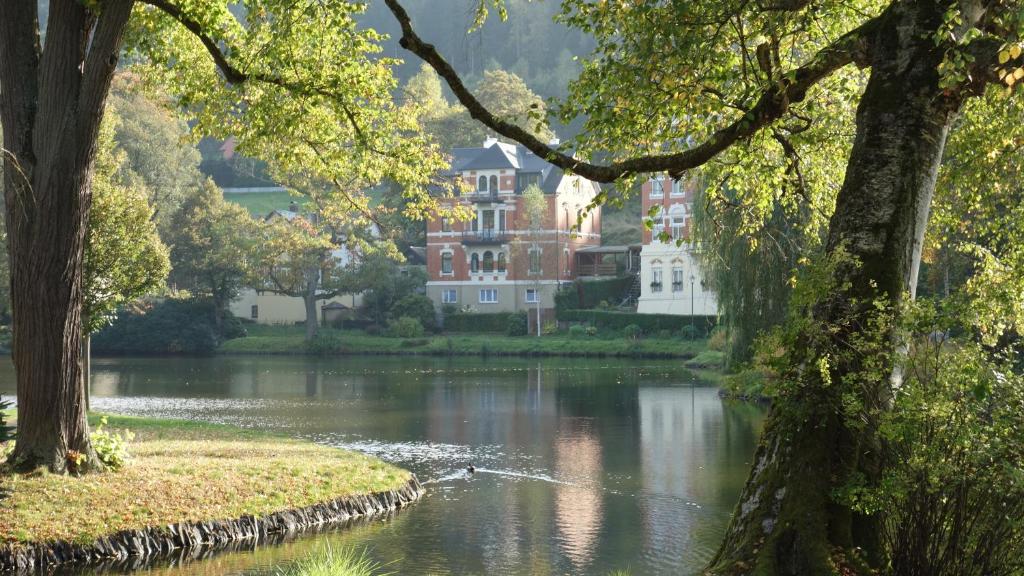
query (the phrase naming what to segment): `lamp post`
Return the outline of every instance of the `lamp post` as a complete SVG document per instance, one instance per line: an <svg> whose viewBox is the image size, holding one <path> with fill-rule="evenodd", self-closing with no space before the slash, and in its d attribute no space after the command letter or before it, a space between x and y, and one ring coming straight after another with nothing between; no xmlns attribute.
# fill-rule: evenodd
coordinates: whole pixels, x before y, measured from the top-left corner
<svg viewBox="0 0 1024 576"><path fill-rule="evenodd" d="M694 313L694 300L695 296L694 292L695 276L691 273L691 323L691 339L695 339Z"/></svg>

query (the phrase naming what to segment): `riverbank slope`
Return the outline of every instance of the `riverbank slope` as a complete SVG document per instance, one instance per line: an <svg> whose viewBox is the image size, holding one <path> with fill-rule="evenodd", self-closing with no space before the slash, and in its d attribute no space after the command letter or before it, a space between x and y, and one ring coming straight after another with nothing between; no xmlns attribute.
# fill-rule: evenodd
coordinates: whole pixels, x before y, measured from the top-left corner
<svg viewBox="0 0 1024 576"><path fill-rule="evenodd" d="M222 544L235 539L258 538L279 530L299 530L398 507L418 497L420 490L412 474L370 456L233 427L186 421L108 416L107 430L129 430L135 435L129 444L130 460L122 469L76 478L42 472L16 474L0 465L0 543L0 572L19 559L37 564L49 555L49 562L147 555L183 548Z"/></svg>

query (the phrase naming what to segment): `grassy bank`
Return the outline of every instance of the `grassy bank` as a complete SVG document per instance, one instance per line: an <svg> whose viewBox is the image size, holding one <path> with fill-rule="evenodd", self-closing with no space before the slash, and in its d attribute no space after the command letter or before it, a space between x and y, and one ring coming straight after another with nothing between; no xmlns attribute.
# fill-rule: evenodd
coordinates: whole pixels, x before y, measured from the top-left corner
<svg viewBox="0 0 1024 576"><path fill-rule="evenodd" d="M132 457L123 469L77 478L41 472L17 475L0 466L0 543L18 543L65 540L84 544L118 531L190 521L233 519L248 515L260 516L283 510L303 507L351 495L399 488L410 478L408 473L372 457L233 427L183 421L109 416L108 428L133 431L135 437L128 446Z"/></svg>
<svg viewBox="0 0 1024 576"><path fill-rule="evenodd" d="M230 340L221 345L219 351L223 353L252 354L404 354L441 355L515 355L661 357L692 358L706 348L706 340L661 339L653 337L634 340L623 337L574 337L563 334L543 336L508 336L500 334L472 334L464 333L408 339L374 336L358 331L322 329L316 341L310 345L305 342L302 327L253 325L248 327L250 333L247 337Z"/></svg>

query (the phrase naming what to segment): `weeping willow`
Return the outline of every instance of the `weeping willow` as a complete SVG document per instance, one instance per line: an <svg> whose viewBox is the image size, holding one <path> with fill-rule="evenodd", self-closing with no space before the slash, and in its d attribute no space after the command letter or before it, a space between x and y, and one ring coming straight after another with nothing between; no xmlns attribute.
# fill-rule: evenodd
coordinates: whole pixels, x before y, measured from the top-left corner
<svg viewBox="0 0 1024 576"><path fill-rule="evenodd" d="M757 223L751 227L749 212L726 191L703 190L694 205L694 221L696 237L701 238L706 248L700 252L705 274L717 292L722 326L726 331L726 366L733 371L753 358L755 341L760 334L782 323L785 318L793 283L800 266L820 243L810 240L800 226L803 209L788 210L776 201Z"/></svg>

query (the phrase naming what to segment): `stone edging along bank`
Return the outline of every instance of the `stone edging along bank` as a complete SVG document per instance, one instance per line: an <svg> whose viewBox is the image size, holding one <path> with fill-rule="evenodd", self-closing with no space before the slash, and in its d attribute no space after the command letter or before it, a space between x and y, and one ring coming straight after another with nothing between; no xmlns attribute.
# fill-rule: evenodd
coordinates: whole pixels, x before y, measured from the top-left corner
<svg viewBox="0 0 1024 576"><path fill-rule="evenodd" d="M426 491L413 474L409 481L399 489L346 497L306 507L278 512L260 517L247 516L232 520L189 522L125 531L101 538L90 544L81 544L65 541L0 546L0 573L33 573L64 564L83 564L131 560L155 560L181 550L225 547L234 543L246 541L256 544L275 537L345 522L355 518L371 516L394 511L417 501Z"/></svg>

